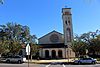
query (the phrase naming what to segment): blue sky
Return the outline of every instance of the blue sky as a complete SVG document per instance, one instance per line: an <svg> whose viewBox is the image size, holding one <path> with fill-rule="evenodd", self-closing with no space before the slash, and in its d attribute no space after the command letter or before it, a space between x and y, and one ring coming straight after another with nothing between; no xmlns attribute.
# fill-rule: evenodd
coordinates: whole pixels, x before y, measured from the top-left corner
<svg viewBox="0 0 100 67"><path fill-rule="evenodd" d="M80 35L80 34L91 31L95 31L96 29L100 29L100 1L98 0L4 0L4 4L2 5L0 5L0 25L2 24L6 24L8 22L15 22L22 25L26 25L29 26L31 34L35 34L38 38L44 35L53 30L55 30L59 32L63 33L62 14L61 15L62 9L66 6L72 8L72 14L73 28L73 32Z"/></svg>

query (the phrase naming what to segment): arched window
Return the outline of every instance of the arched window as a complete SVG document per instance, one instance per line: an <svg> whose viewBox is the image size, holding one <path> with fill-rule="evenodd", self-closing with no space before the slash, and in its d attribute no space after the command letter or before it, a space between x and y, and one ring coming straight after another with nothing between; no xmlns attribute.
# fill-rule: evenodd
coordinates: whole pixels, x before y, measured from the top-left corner
<svg viewBox="0 0 100 67"><path fill-rule="evenodd" d="M68 25L67 20L65 22L66 25Z"/></svg>

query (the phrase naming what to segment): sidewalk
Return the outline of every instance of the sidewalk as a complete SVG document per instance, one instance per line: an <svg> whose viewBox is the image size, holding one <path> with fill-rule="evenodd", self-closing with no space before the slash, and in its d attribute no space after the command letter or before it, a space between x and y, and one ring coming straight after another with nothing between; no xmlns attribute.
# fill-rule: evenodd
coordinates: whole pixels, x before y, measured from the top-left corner
<svg viewBox="0 0 100 67"><path fill-rule="evenodd" d="M53 62L58 62L69 63L73 63L74 59L68 59L70 60L66 59L56 59L54 60L29 60L29 63L41 64L45 64ZM100 61L97 61L97 64L100 64ZM27 63L28 63L28 60L24 61Z"/></svg>
<svg viewBox="0 0 100 67"><path fill-rule="evenodd" d="M31 63L35 63L40 64L45 63L58 62L67 62L65 63L69 62L73 62L73 59L68 59L70 60L66 59L58 59L60 60L56 59L58 60L54 59L56 60L29 60L30 64ZM28 60L25 61L27 64Z"/></svg>

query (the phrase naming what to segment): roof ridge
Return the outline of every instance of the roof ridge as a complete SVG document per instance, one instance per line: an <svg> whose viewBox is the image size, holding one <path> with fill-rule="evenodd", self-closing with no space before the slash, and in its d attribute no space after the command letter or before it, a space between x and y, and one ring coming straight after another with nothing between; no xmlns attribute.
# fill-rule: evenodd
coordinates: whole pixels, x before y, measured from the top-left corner
<svg viewBox="0 0 100 67"><path fill-rule="evenodd" d="M37 39L40 39L46 36L47 35L48 35L53 32L59 33L59 34L63 35L63 34L57 31L54 30L46 34L39 38Z"/></svg>

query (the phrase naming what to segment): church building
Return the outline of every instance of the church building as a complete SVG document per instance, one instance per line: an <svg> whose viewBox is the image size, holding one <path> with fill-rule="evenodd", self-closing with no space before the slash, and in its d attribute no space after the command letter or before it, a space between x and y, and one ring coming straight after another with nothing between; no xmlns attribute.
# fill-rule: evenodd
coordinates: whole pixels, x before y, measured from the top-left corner
<svg viewBox="0 0 100 67"><path fill-rule="evenodd" d="M58 32L54 30L50 32L38 39L38 42L40 46L39 52L39 56L42 58L48 58L46 59L55 58L70 58L75 57L75 54L71 48L72 43L73 39L73 32L72 19L71 8L62 8L62 13L63 27L63 33Z"/></svg>

